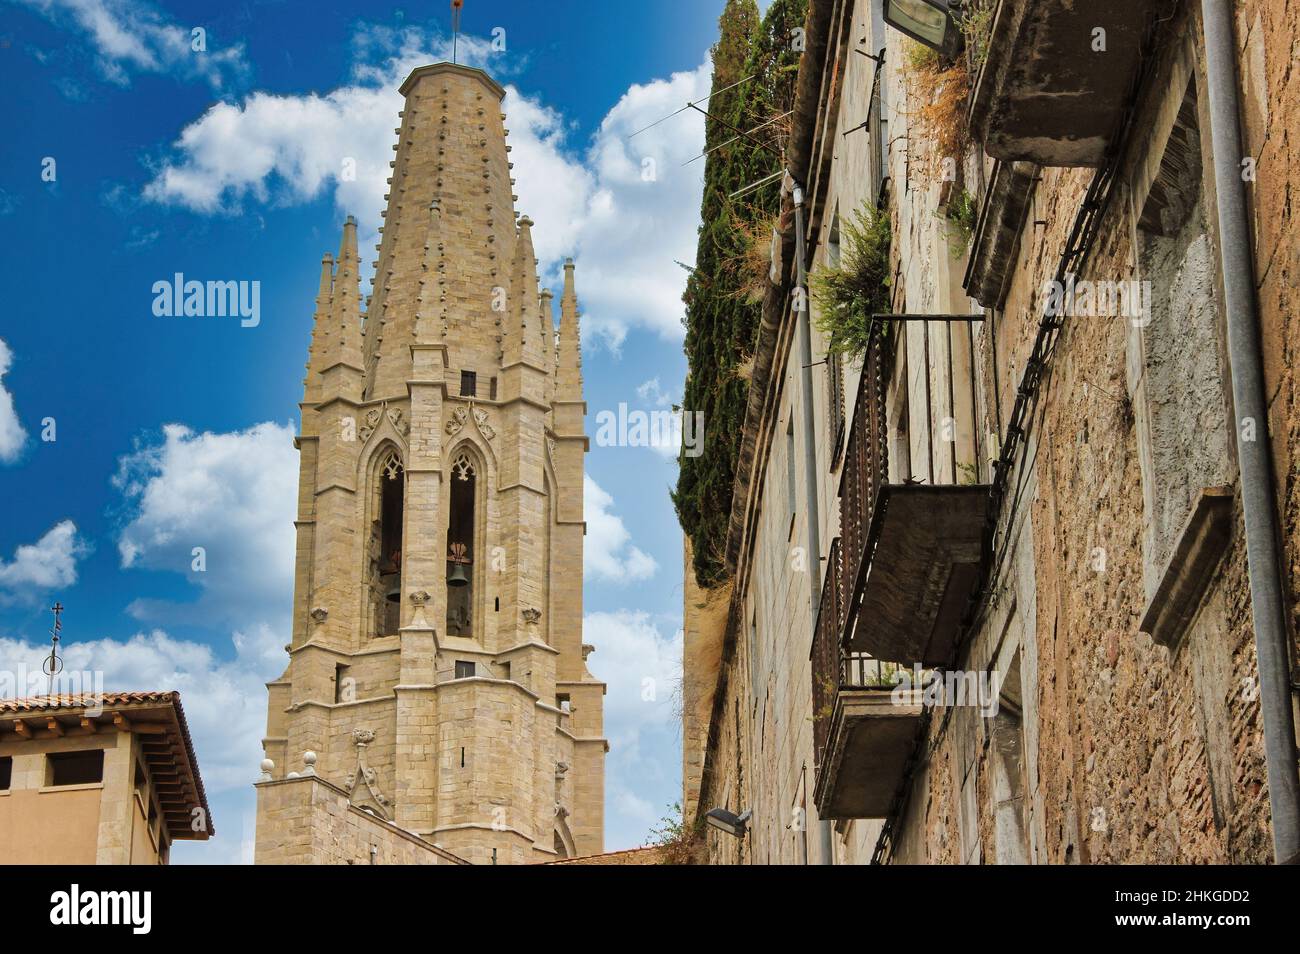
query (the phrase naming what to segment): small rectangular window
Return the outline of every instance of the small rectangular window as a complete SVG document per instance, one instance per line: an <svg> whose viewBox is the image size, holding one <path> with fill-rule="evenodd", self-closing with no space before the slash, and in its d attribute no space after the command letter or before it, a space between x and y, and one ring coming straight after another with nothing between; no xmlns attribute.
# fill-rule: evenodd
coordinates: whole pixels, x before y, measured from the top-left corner
<svg viewBox="0 0 1300 954"><path fill-rule="evenodd" d="M103 782L103 773L104 751L100 749L62 753L51 753L47 755L47 786L62 786L97 783Z"/></svg>
<svg viewBox="0 0 1300 954"><path fill-rule="evenodd" d="M10 790L12 774L12 757L0 757L0 791L5 791Z"/></svg>
<svg viewBox="0 0 1300 954"><path fill-rule="evenodd" d="M335 704L354 702L356 697L354 682L348 674L349 666L341 664L336 664L335 681Z"/></svg>
<svg viewBox="0 0 1300 954"><path fill-rule="evenodd" d="M476 372L462 370L461 375L461 385L460 392L461 396L476 397Z"/></svg>
<svg viewBox="0 0 1300 954"><path fill-rule="evenodd" d="M563 711L567 712L571 711L571 702L570 695L566 693L559 693L556 697L557 707Z"/></svg>
<svg viewBox="0 0 1300 954"><path fill-rule="evenodd" d="M455 679L472 678L475 674L475 663L472 661L456 660L455 665Z"/></svg>
<svg viewBox="0 0 1300 954"><path fill-rule="evenodd" d="M490 399L495 401L497 398L497 376L492 376L489 381L490 391Z"/></svg>

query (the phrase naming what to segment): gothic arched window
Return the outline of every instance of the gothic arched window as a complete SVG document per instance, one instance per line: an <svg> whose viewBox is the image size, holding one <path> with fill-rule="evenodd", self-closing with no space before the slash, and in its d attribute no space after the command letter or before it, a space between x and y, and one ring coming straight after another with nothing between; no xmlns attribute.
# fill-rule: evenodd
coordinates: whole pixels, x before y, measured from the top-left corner
<svg viewBox="0 0 1300 954"><path fill-rule="evenodd" d="M450 470L450 503L448 520L447 587L447 620L446 627L448 635L473 636L474 552L475 547L477 472L473 462L466 452L461 452L453 460Z"/></svg>
<svg viewBox="0 0 1300 954"><path fill-rule="evenodd" d="M401 573L404 512L404 466L396 450L391 450L381 458L376 472L372 511L373 515L369 544L370 582L371 602L374 624L374 636L395 635L400 626Z"/></svg>

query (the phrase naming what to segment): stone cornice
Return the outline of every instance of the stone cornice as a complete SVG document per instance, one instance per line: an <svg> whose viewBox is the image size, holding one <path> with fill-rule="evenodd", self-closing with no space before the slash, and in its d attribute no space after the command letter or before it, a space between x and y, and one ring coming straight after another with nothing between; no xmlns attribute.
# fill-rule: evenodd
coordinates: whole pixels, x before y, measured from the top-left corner
<svg viewBox="0 0 1300 954"><path fill-rule="evenodd" d="M498 103L504 98L505 92L503 87L482 70L475 68L448 62L440 62L415 68L398 89L401 94L406 97L421 78L447 73L451 73L477 80L489 89L497 97Z"/></svg>

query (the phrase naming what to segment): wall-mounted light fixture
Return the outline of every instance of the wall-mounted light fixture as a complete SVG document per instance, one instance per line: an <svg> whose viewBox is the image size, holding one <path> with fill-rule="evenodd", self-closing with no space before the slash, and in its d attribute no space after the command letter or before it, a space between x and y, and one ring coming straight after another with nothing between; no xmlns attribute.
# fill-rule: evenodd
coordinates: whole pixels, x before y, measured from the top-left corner
<svg viewBox="0 0 1300 954"><path fill-rule="evenodd" d="M908 36L948 57L955 56L963 45L963 34L953 15L953 10L960 10L960 4L951 4L946 0L886 0L883 17L888 24Z"/></svg>
<svg viewBox="0 0 1300 954"><path fill-rule="evenodd" d="M735 837L742 837L746 834L748 821L753 814L749 809L738 815L722 808L714 808L706 813L706 821L709 826L724 832Z"/></svg>

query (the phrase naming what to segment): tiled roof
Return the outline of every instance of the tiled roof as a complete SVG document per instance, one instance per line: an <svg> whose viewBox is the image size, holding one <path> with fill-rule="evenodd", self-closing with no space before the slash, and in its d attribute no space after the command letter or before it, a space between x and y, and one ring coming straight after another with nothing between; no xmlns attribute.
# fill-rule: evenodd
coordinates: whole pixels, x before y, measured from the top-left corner
<svg viewBox="0 0 1300 954"><path fill-rule="evenodd" d="M542 862L549 865L568 864L601 865L657 865L662 863L663 851L662 846L642 846L644 847Z"/></svg>
<svg viewBox="0 0 1300 954"><path fill-rule="evenodd" d="M124 705L136 703L165 704L175 701L179 709L179 692L138 692L64 694L36 696L14 699L0 699L0 712L14 712L37 711L54 708L75 708L89 706L99 706Z"/></svg>
<svg viewBox="0 0 1300 954"><path fill-rule="evenodd" d="M216 833L187 722L181 702L180 693L175 691L128 691L115 692L44 695L10 699L0 699L0 718L20 718L27 713L48 712L55 713L66 710L84 708L104 709L124 707L170 707L174 714L199 803L206 815L208 836Z"/></svg>

